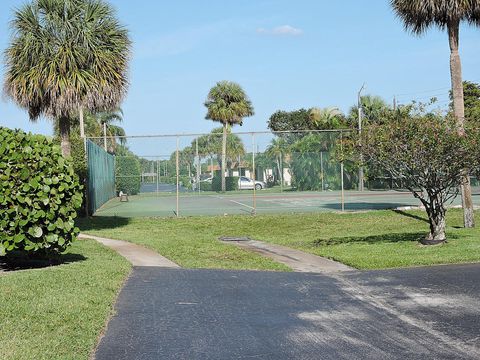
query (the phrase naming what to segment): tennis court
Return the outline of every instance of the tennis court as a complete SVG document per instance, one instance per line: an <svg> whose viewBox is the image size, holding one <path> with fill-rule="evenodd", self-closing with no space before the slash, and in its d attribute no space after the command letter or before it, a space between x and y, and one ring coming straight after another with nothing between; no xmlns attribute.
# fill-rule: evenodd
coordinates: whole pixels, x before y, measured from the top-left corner
<svg viewBox="0 0 480 360"><path fill-rule="evenodd" d="M213 193L191 193L181 194L178 198L178 216L201 216L247 214L299 213L307 212L342 211L342 197L340 191L322 192L279 192L257 191L255 201L251 190L229 194ZM177 212L177 197L175 193L169 194L162 193L160 194L143 194L135 196L130 196L128 202L122 202L117 198L110 200L96 212L95 216L144 217L164 217L175 216ZM420 204L409 192L397 191L345 191L344 196L344 211L358 211L384 209L392 209L409 206L416 206ZM476 195L474 199L475 204L480 204L480 196ZM460 205L460 197L456 198L453 204Z"/></svg>

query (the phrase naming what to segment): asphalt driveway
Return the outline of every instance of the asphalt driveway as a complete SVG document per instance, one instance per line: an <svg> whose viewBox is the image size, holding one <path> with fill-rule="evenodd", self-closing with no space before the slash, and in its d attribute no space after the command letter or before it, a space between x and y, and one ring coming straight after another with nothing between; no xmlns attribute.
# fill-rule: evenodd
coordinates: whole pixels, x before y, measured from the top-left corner
<svg viewBox="0 0 480 360"><path fill-rule="evenodd" d="M480 359L480 264L365 272L355 272L332 276L314 274L236 271L167 269L136 267L120 295L116 307L117 314L112 319L96 353L96 359L223 359Z"/></svg>

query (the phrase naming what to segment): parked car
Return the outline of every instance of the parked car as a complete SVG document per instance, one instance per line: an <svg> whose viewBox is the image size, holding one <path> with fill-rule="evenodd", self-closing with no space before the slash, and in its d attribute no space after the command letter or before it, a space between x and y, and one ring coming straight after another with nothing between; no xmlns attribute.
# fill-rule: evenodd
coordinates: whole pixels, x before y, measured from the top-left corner
<svg viewBox="0 0 480 360"><path fill-rule="evenodd" d="M266 183L262 181L255 181L249 178L242 176L240 176L238 182L238 186L239 190L244 190L249 189L251 190L255 188L257 190L266 189L267 187Z"/></svg>

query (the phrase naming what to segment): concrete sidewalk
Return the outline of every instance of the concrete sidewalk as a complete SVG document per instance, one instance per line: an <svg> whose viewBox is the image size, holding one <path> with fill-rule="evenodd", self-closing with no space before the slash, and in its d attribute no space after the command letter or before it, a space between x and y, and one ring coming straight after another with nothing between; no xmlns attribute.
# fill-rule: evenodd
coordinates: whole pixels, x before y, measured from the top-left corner
<svg viewBox="0 0 480 360"><path fill-rule="evenodd" d="M99 237L86 234L80 234L79 239L90 239L95 240L116 251L122 256L126 258L133 266L153 267L172 268L180 268L177 264L153 251L146 248L126 241L109 239Z"/></svg>
<svg viewBox="0 0 480 360"><path fill-rule="evenodd" d="M283 246L255 240L246 240L236 241L228 240L227 243L233 244L250 251L253 251L286 265L295 271L300 272L325 273L333 273L349 271L354 271L355 269L341 263L322 257L311 254L298 250Z"/></svg>

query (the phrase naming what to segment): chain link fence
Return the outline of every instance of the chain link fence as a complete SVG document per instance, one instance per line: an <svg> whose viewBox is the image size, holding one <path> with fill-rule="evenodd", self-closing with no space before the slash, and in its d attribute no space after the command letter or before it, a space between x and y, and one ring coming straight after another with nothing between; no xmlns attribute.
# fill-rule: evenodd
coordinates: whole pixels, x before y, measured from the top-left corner
<svg viewBox="0 0 480 360"><path fill-rule="evenodd" d="M352 130L232 133L227 129L225 148L223 153L223 132L221 128L206 134L192 134L145 136L133 136L122 138L123 145L114 138L88 138L93 142L115 156L114 183L116 197L121 192L128 195L128 201L122 202L117 198L109 201L97 211L97 215L136 216L164 216L221 215L251 213L279 213L333 210L358 210L418 205L408 192L402 190L402 184L377 169L364 168L364 181L365 191L361 191L360 169L353 162L340 162L341 139L352 135ZM225 157L225 184L222 188L222 153ZM94 152L89 156L98 156Z"/></svg>

